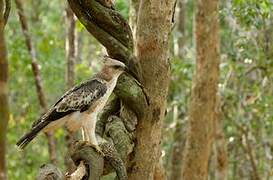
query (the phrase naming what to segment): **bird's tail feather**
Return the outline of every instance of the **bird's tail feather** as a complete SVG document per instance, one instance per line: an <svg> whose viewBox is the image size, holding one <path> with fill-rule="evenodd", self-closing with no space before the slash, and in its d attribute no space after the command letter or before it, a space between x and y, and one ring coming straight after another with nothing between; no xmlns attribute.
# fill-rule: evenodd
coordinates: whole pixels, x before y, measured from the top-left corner
<svg viewBox="0 0 273 180"><path fill-rule="evenodd" d="M43 122L41 122L31 129L31 131L27 133L19 139L19 140L16 144L20 149L24 149L38 134L43 128L49 124L49 122L45 121Z"/></svg>

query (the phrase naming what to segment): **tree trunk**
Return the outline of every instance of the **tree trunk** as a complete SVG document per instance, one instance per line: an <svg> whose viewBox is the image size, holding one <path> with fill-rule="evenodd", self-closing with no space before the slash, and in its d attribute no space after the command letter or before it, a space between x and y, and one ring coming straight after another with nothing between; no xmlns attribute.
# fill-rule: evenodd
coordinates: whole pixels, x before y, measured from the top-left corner
<svg viewBox="0 0 273 180"><path fill-rule="evenodd" d="M185 134L186 129L185 124L186 126L185 120L184 120L180 117L178 117L178 118L175 129L174 136L174 141L172 150L171 155L171 169L170 179L173 180L179 180L183 177L181 177L181 172L183 159L183 155L185 144L185 139L186 141Z"/></svg>
<svg viewBox="0 0 273 180"><path fill-rule="evenodd" d="M129 24L132 30L133 36L135 40L136 34L136 30L137 24L138 14L140 2L140 0L130 0L129 13Z"/></svg>
<svg viewBox="0 0 273 180"><path fill-rule="evenodd" d="M176 20L177 25L176 30L178 32L177 45L176 43L175 55L182 59L184 57L185 51L185 17L186 4L185 0L178 0L177 9L176 7L177 13L177 22Z"/></svg>
<svg viewBox="0 0 273 180"><path fill-rule="evenodd" d="M66 59L67 63L66 76L66 84L67 88L69 88L73 87L75 78L75 74L74 67L77 55L77 51L76 34L76 20L73 12L69 6L68 4L65 10L66 12L67 27L66 38Z"/></svg>
<svg viewBox="0 0 273 180"><path fill-rule="evenodd" d="M179 180L183 177L181 177L181 173L183 158L183 152L185 145L186 137L185 139L186 124L184 119L180 117L176 117L176 123L174 135L173 134L174 141L171 154L171 166L170 179L173 180ZM186 3L185 0L179 0L177 1L176 14L177 18L176 23L177 24L176 29L175 29L178 34L178 37L176 41L175 48L175 55L181 59L184 57L185 51L185 13L186 7L185 8Z"/></svg>
<svg viewBox="0 0 273 180"><path fill-rule="evenodd" d="M42 8L42 0L30 0L31 6L32 6L31 9L32 7L31 18L32 22L37 23L38 23L40 19L41 13L43 11Z"/></svg>
<svg viewBox="0 0 273 180"><path fill-rule="evenodd" d="M154 174L153 180L164 180L168 179L166 177L166 173L165 169L163 165L162 158L160 158L160 159L156 164Z"/></svg>
<svg viewBox="0 0 273 180"><path fill-rule="evenodd" d="M226 180L227 178L228 157L227 156L227 146L224 133L223 131L222 114L220 101L220 97L217 97L217 108L215 118L215 143L214 141L215 149L215 166L216 164L215 173L215 180Z"/></svg>
<svg viewBox="0 0 273 180"><path fill-rule="evenodd" d="M219 37L218 30L219 26L218 21L218 0L200 0L196 2L195 25L196 60L196 66L192 89L191 101L189 109L189 126L187 134L187 141L183 161L184 159L182 170L182 179L187 180L205 180L208 176L208 162L214 135L214 126L216 103L216 97L219 73Z"/></svg>
<svg viewBox="0 0 273 180"><path fill-rule="evenodd" d="M9 117L8 95L8 84L7 86L8 78L8 66L7 53L4 35L4 30L5 24L7 20L4 16L4 10L5 8L5 13L7 7L3 0L0 0L0 179L3 180L7 179L6 170L6 163L5 159L6 149L6 138L7 128Z"/></svg>
<svg viewBox="0 0 273 180"><path fill-rule="evenodd" d="M136 145L133 159L132 160L133 165L129 172L129 179L153 179L153 175L156 164L158 162L160 154L159 153L161 134L161 125L165 114L166 100L170 78L170 65L168 60L169 35L171 28L172 17L174 4L174 0L169 1L165 0L160 3L156 0L142 0L140 3L136 35L136 54L141 66L143 72L141 82L145 89L150 103L149 107L144 110L144 117L139 119L136 132Z"/></svg>
<svg viewBox="0 0 273 180"><path fill-rule="evenodd" d="M66 88L68 89L72 87L73 87L75 79L75 72L74 68L76 60L77 54L76 32L76 20L74 16L74 14L69 5L67 4L66 9L65 7L66 17L66 30L67 28L66 35L66 50L65 48L66 56L66 61L67 65L66 70L66 77L65 75L66 83ZM68 152L65 157L65 162L66 168L69 173L71 173L74 171L75 167L74 163L70 157L70 153L74 139L74 137L73 133L68 130L67 130L65 138L66 144L68 151Z"/></svg>
<svg viewBox="0 0 273 180"><path fill-rule="evenodd" d="M47 106L48 108L46 101L45 96L42 85L40 71L38 66L35 48L33 46L29 32L28 28L27 19L25 15L24 14L23 4L21 0L15 0L16 6L18 13L19 18L24 37L25 37L25 42L31 58L31 64L32 70L34 77L37 94L39 103L44 114L45 113L47 112ZM53 164L56 164L57 158L56 154L55 141L53 135L50 133L46 133L46 136L48 140L48 148L50 160Z"/></svg>

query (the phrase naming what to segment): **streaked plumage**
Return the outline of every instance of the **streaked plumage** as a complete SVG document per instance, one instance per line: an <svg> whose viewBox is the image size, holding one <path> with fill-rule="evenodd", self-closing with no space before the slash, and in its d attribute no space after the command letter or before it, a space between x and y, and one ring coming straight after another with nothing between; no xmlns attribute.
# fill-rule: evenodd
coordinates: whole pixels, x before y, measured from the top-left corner
<svg viewBox="0 0 273 180"><path fill-rule="evenodd" d="M20 148L24 148L40 131L49 132L47 131L52 131L64 125L71 131L75 131L82 128L83 132L83 139L89 142L96 147L98 147L98 143L95 136L95 130L97 114L102 110L106 103L116 84L118 77L122 73L126 66L122 63L116 60L111 59L106 57L106 59L102 71L97 74L92 78L76 86L64 94L50 109L50 110L35 122L33 124L32 129L21 138L17 143Z"/></svg>

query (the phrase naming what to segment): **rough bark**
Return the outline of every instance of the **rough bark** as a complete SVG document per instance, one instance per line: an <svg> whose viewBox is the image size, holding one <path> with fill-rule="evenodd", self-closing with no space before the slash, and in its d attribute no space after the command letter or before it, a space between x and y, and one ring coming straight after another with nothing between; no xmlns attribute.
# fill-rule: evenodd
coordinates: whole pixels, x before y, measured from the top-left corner
<svg viewBox="0 0 273 180"><path fill-rule="evenodd" d="M31 59L31 65L35 83L38 100L43 113L47 113L47 105L44 92L43 90L40 70L37 61L36 51L34 47L33 46L29 32L26 15L25 17L24 13L23 4L21 0L15 0L15 2L20 22L28 52L29 52ZM57 159L56 154L55 141L53 135L50 133L46 133L46 136L48 140L48 147L49 155L50 159L53 164L56 164Z"/></svg>
<svg viewBox="0 0 273 180"><path fill-rule="evenodd" d="M176 49L175 55L179 57L179 58L183 58L185 53L185 16L186 4L185 0L178 0L177 3L177 18L176 22L177 26L176 27L176 31L178 34Z"/></svg>
<svg viewBox="0 0 273 180"><path fill-rule="evenodd" d="M158 162L160 154L159 153L161 134L161 125L165 114L166 100L168 92L170 73L168 54L168 48L169 34L171 29L172 15L174 5L174 1L169 1L165 0L160 3L156 0L142 0L140 3L136 35L136 55L141 65L143 79L140 81L145 88L150 103L149 107L144 109L144 116L138 119L138 123L136 131L136 146L134 150L134 155L132 161L133 165L129 171L129 179L153 179L153 175L156 164Z"/></svg>
<svg viewBox="0 0 273 180"><path fill-rule="evenodd" d="M4 29L5 25L7 22L10 9L8 6L10 5L8 0L6 1L0 0L0 178L1 180L5 180L7 179L6 170L6 160L5 156L6 152L6 139L7 127L9 118L9 114L8 93L8 84L7 86L8 78L8 66L7 53L4 35Z"/></svg>
<svg viewBox="0 0 273 180"><path fill-rule="evenodd" d="M54 165L50 164L45 164L41 166L37 174L36 179L37 180L63 180L64 178L64 176L62 172L57 168Z"/></svg>
<svg viewBox="0 0 273 180"><path fill-rule="evenodd" d="M163 165L162 158L160 158L160 159L157 163L155 167L153 180L167 180L166 172L164 167Z"/></svg>
<svg viewBox="0 0 273 180"><path fill-rule="evenodd" d="M195 25L196 60L196 66L192 89L191 101L189 109L189 126L187 134L187 139L183 161L182 174L182 179L187 180L205 180L208 176L208 162L214 135L214 124L216 104L216 97L219 73L219 36L218 31L219 27L218 18L218 0L199 0L196 2Z"/></svg>

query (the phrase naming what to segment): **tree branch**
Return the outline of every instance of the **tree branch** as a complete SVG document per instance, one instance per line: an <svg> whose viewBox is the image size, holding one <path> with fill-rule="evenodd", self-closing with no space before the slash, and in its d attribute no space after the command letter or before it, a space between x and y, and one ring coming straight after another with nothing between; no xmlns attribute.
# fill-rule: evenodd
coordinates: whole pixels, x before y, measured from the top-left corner
<svg viewBox="0 0 273 180"><path fill-rule="evenodd" d="M51 164L45 164L41 166L38 173L36 177L37 180L49 180L47 179L54 180L63 180L64 178L64 176L60 170L55 166Z"/></svg>
<svg viewBox="0 0 273 180"><path fill-rule="evenodd" d="M83 178L87 173L86 166L85 166L83 161L81 161L79 165L75 171L70 175L67 175L66 178L68 180L78 180Z"/></svg>
<svg viewBox="0 0 273 180"><path fill-rule="evenodd" d="M83 142L79 142L74 145L74 149L71 157L77 166L82 160L86 169L85 177L91 180L100 178L104 174L108 174L114 170L116 172L118 179L123 180L128 179L127 175L126 166L129 160L128 155L133 152L134 144L134 135L135 127L137 123L137 118L144 116L144 110L149 105L143 88L137 80L130 75L125 73L120 76L114 92L116 96L113 96L101 114L96 126L96 134L103 137L99 146L102 150L105 156L103 157L87 144ZM108 54L111 58L119 60L123 62L128 66L134 77L141 80L141 71L133 53L133 39L131 30L125 19L117 12L112 9L106 4L104 0L68 0L70 6L73 11L81 22L86 28L107 50ZM82 171L82 165L77 167L81 173Z"/></svg>
<svg viewBox="0 0 273 180"><path fill-rule="evenodd" d="M27 18L25 15L22 0L15 0L16 8L18 13L19 19L21 26L22 31L25 39L25 43L27 47L27 49L31 58L31 65L34 78L34 81L36 89L38 101L43 112L44 113L46 113L48 108L42 83L41 72L40 74L39 66L37 60L37 56L35 47L33 45L28 26ZM57 160L55 148L55 142L54 138L51 133L45 133L46 136L48 140L48 149L51 161L53 164L57 164Z"/></svg>
<svg viewBox="0 0 273 180"><path fill-rule="evenodd" d="M82 0L83 2L83 6L84 6L86 10L85 10L88 14L90 18L88 18L98 26L104 30L126 47L129 51L133 52L133 41L132 32L130 27L125 19L117 12L102 5L98 2L93 0L94 1L86 0Z"/></svg>
<svg viewBox="0 0 273 180"><path fill-rule="evenodd" d="M116 12L104 6L99 3L90 3L96 0L90 1L84 0L89 3L83 3L82 0L68 0L69 4L76 15L81 22L92 35L106 48L108 53L111 58L119 60L125 63L129 67L132 74L136 79L141 80L141 69L139 63L138 64L135 57L133 54L133 42L132 33L130 28L128 24L124 18Z"/></svg>
<svg viewBox="0 0 273 180"><path fill-rule="evenodd" d="M69 175L66 175L65 179L69 180L80 179L85 177L89 180L99 180L102 174L108 174L112 168L116 171L117 176L119 180L126 180L128 179L127 175L126 168L119 154L115 148L113 143L105 141L99 145L106 157L103 157L95 150L89 145L84 142L77 142L74 146L73 152L71 157L76 164L78 164L76 171ZM63 175L58 168L53 165L49 164L41 167L37 176L37 180L46 180L50 178L54 180L58 180L63 179Z"/></svg>
<svg viewBox="0 0 273 180"><path fill-rule="evenodd" d="M121 61L127 64L128 59L131 59L127 57L129 57L133 56L131 52L122 44L116 39L113 37L106 31L97 25L91 18L89 14L83 6L79 0L68 0L69 3L71 8L80 21L93 36L106 48L108 53L111 58L120 60Z"/></svg>

